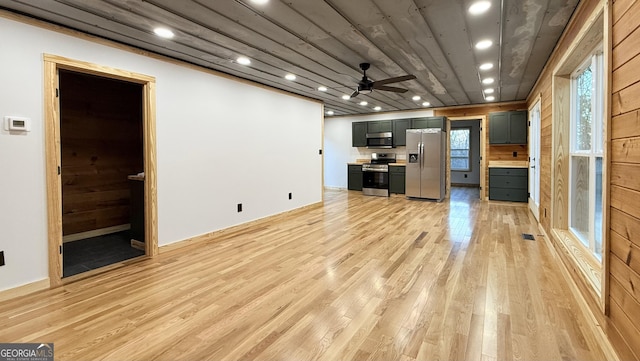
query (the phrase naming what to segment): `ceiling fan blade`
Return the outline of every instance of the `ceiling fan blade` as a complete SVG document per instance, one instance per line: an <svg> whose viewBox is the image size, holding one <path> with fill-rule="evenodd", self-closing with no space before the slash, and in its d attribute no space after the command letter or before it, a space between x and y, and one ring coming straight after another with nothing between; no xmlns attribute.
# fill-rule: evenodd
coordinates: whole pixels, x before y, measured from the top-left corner
<svg viewBox="0 0 640 361"><path fill-rule="evenodd" d="M378 86L374 87L374 89L384 91L386 91L398 93L404 93L408 91L409 90L395 87L386 86L382 85L384 86Z"/></svg>
<svg viewBox="0 0 640 361"><path fill-rule="evenodd" d="M359 94L359 90L356 89L351 95L350 98L354 98L355 97Z"/></svg>
<svg viewBox="0 0 640 361"><path fill-rule="evenodd" d="M399 82L416 79L416 75L407 75L403 76L391 78L390 78L377 81L374 82L374 88L379 89L377 85L382 85L386 84Z"/></svg>

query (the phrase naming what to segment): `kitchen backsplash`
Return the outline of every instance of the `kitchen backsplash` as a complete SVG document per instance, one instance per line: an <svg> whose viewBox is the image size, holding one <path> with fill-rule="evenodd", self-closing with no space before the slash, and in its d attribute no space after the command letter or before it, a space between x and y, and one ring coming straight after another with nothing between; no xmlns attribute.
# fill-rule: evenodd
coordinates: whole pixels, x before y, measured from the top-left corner
<svg viewBox="0 0 640 361"><path fill-rule="evenodd" d="M396 153L396 160L406 160L406 146L400 146L395 148L389 149L371 149L364 147L351 147L350 160L354 162L359 159L370 159L372 153Z"/></svg>

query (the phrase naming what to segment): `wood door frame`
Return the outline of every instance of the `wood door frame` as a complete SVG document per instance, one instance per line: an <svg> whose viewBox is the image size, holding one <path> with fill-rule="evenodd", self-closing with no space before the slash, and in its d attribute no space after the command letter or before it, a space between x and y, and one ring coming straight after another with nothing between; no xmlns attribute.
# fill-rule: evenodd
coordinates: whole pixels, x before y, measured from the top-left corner
<svg viewBox="0 0 640 361"><path fill-rule="evenodd" d="M487 120L487 115L472 115L470 116L448 117L447 132L450 132L451 127L450 122L454 121L471 120L480 120L480 142L479 146L480 150L480 200L487 200L489 196L485 196L486 188L486 150L487 152L486 145L485 132ZM447 189L447 194L450 194L451 184L450 148L450 144L449 135L447 135L447 165L446 167L448 176Z"/></svg>
<svg viewBox="0 0 640 361"><path fill-rule="evenodd" d="M49 275L50 287L54 288L63 284L62 245L62 188L60 172L61 162L60 115L58 91L59 85L58 69L61 69L139 84L143 86L143 120L143 150L145 178L144 182L145 214L145 253L147 257L152 257L158 254L157 220L157 194L155 104L155 78L145 75L48 54L44 54L44 93L45 151L47 190L48 246Z"/></svg>

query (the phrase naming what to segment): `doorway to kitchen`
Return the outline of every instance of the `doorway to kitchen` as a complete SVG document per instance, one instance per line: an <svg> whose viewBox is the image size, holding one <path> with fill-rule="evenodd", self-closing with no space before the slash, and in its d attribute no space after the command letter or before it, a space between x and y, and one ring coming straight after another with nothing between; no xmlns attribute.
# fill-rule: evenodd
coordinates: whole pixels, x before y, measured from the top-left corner
<svg viewBox="0 0 640 361"><path fill-rule="evenodd" d="M451 187L460 187L469 188L466 193L473 189L472 193L477 195L477 198L482 199L482 191L484 183L483 148L482 126L483 122L483 117L458 117L454 118L450 118L448 153L448 162L449 176Z"/></svg>
<svg viewBox="0 0 640 361"><path fill-rule="evenodd" d="M155 135L154 96L155 80L147 76L45 54L45 74L46 136L49 236L49 266L51 287L73 280L126 264L129 259L157 254L156 206Z"/></svg>

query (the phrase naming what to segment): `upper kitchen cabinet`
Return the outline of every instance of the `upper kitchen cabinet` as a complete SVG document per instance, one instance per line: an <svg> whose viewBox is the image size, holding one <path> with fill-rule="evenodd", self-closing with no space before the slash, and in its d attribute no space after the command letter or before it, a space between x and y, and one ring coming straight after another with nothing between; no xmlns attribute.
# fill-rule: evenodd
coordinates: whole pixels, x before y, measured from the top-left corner
<svg viewBox="0 0 640 361"><path fill-rule="evenodd" d="M417 118L411 119L411 129L417 129L438 128L444 130L446 125L445 117L426 117L424 118Z"/></svg>
<svg viewBox="0 0 640 361"><path fill-rule="evenodd" d="M410 129L411 123L411 119L398 119L393 121L393 143L394 147L399 146L406 146L406 129Z"/></svg>
<svg viewBox="0 0 640 361"><path fill-rule="evenodd" d="M392 132L392 121L390 120L384 120L382 121L373 121L367 122L367 132L370 133L375 133Z"/></svg>
<svg viewBox="0 0 640 361"><path fill-rule="evenodd" d="M527 111L509 111L507 112L495 112L489 114L489 144L527 144Z"/></svg>
<svg viewBox="0 0 640 361"><path fill-rule="evenodd" d="M352 147L367 147L366 133L378 133L393 132L393 120L384 120L380 121L356 122L352 123Z"/></svg>
<svg viewBox="0 0 640 361"><path fill-rule="evenodd" d="M352 122L352 147L366 147L367 143L366 141L367 125L368 122Z"/></svg>

